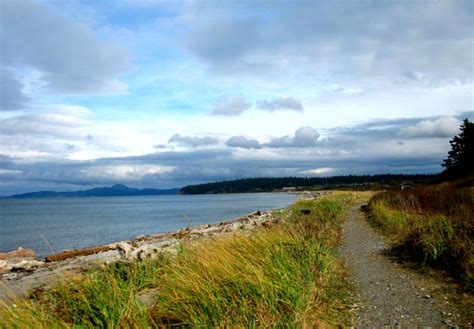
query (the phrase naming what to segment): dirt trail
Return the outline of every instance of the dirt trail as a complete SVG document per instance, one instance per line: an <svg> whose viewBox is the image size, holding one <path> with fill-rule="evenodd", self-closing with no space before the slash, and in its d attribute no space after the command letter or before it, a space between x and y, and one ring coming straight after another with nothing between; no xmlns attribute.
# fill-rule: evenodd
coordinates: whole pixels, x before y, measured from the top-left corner
<svg viewBox="0 0 474 329"><path fill-rule="evenodd" d="M374 327L378 328L386 326L395 327L429 327L433 328L446 327L456 328L456 315L448 311L445 306L446 300L436 300L427 287L422 276L402 268L382 253L388 248L381 236L372 229L367 223L359 205L351 209L350 214L343 226L343 236L340 253L347 266L350 273L350 279L354 284L355 290L354 323L357 327Z"/></svg>

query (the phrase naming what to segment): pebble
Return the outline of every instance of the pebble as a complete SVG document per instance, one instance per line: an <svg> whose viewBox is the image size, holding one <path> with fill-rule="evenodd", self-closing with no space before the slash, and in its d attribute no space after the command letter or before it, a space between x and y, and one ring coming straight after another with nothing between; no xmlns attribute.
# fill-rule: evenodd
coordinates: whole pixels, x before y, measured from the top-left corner
<svg viewBox="0 0 474 329"><path fill-rule="evenodd" d="M450 328L455 329L460 328L457 325L450 320L449 319L445 319L444 321L443 319L443 324L447 325Z"/></svg>

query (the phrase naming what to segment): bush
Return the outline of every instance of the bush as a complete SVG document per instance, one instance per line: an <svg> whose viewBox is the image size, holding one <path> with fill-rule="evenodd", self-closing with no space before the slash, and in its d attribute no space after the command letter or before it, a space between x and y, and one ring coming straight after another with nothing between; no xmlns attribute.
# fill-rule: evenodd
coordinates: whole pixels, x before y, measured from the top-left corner
<svg viewBox="0 0 474 329"><path fill-rule="evenodd" d="M468 290L472 290L474 269L474 244L473 240L474 232L474 189L471 178L453 183L444 183L439 185L419 187L411 190L393 191L384 192L373 197L369 203L370 221L373 225L381 228L383 232L393 239L394 247L423 264L442 268L463 281Z"/></svg>

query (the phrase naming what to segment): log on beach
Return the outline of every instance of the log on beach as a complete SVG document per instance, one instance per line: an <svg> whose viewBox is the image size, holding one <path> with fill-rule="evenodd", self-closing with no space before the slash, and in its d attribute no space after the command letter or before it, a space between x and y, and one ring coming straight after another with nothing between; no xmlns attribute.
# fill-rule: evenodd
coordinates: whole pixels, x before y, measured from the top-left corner
<svg viewBox="0 0 474 329"><path fill-rule="evenodd" d="M107 245L106 246L102 246L87 248L76 250L66 250L59 253L47 256L46 255L45 261L48 262L59 261L74 257L81 256L85 256L95 254L101 252L107 251L113 249L111 246Z"/></svg>

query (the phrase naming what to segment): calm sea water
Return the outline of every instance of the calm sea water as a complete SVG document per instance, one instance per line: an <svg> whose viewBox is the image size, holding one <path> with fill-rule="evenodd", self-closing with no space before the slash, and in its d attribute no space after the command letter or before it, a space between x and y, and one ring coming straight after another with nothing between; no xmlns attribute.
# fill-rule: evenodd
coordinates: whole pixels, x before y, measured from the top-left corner
<svg viewBox="0 0 474 329"><path fill-rule="evenodd" d="M146 235L161 232L170 232L189 225L211 224L238 217L257 210L266 210L286 207L295 201L296 196L287 194L265 193L256 194L182 195L81 198L20 199L0 199L0 251L16 250L19 246L33 249L40 257L66 249L80 248L130 239L142 234Z"/></svg>

